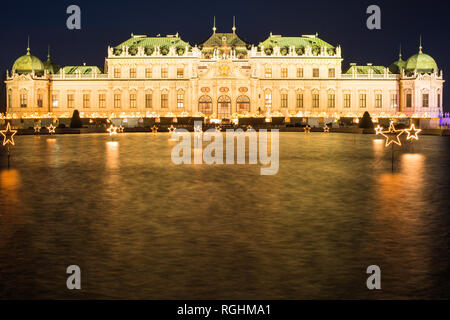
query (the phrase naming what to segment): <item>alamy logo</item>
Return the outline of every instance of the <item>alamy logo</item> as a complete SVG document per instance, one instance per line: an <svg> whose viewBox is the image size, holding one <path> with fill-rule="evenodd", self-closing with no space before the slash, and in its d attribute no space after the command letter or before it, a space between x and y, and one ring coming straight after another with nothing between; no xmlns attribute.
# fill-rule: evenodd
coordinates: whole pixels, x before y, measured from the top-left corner
<svg viewBox="0 0 450 320"><path fill-rule="evenodd" d="M263 166L260 171L261 175L273 175L277 174L279 167L279 130L273 130L269 132L264 129L257 132L253 129L245 131L241 129L234 130L230 129L225 131L225 144L223 132L217 132L215 128L209 129L202 133L202 122L195 122L195 131L193 135L193 149L191 135L186 129L177 128L171 137L179 143L172 149L171 158L173 163L177 165L186 164L224 164L228 165L235 164L246 164L246 155L248 149L248 164L260 164ZM211 142L203 148L203 142Z"/></svg>

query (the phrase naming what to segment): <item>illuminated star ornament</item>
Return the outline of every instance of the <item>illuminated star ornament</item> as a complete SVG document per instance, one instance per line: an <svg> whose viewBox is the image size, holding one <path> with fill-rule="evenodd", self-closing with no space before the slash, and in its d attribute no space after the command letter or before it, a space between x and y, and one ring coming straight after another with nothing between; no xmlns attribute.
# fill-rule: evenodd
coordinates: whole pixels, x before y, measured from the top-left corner
<svg viewBox="0 0 450 320"><path fill-rule="evenodd" d="M51 125L47 127L47 128L49 132L49 134L54 134L55 132L56 127L53 126L53 124L49 124Z"/></svg>
<svg viewBox="0 0 450 320"><path fill-rule="evenodd" d="M117 129L118 133L123 133L124 132L124 128L121 124Z"/></svg>
<svg viewBox="0 0 450 320"><path fill-rule="evenodd" d="M414 140L419 140L418 134L423 130L419 129L416 129L414 124L412 124L410 128L404 130L407 134L407 140L411 140L416 139Z"/></svg>
<svg viewBox="0 0 450 320"><path fill-rule="evenodd" d="M152 128L151 126L152 133L156 133L158 130L158 128L155 124Z"/></svg>
<svg viewBox="0 0 450 320"><path fill-rule="evenodd" d="M376 125L378 126L374 128L375 130L375 134L377 135L382 134L383 130L383 126L382 128L380 125Z"/></svg>
<svg viewBox="0 0 450 320"><path fill-rule="evenodd" d="M329 133L330 131L330 129L326 124L323 129L324 131L324 133Z"/></svg>
<svg viewBox="0 0 450 320"><path fill-rule="evenodd" d="M14 136L17 132L17 130L12 130L9 122L8 122L5 130L0 130L0 132L3 137L3 146L10 144L14 146L15 144L14 140Z"/></svg>
<svg viewBox="0 0 450 320"><path fill-rule="evenodd" d="M117 130L118 128L111 124L111 126L106 130L108 131L110 136L117 135Z"/></svg>
<svg viewBox="0 0 450 320"><path fill-rule="evenodd" d="M35 125L37 126L34 126L34 132L36 133L40 133L41 127L39 125Z"/></svg>
<svg viewBox="0 0 450 320"><path fill-rule="evenodd" d="M168 128L169 133L172 134L173 134L176 128L172 125Z"/></svg>
<svg viewBox="0 0 450 320"><path fill-rule="evenodd" d="M393 122L391 122L388 130L386 131L382 131L381 133L386 139L385 147L386 146L387 147L393 143L397 144L397 145L401 146L400 136L403 134L404 130L401 130L395 129Z"/></svg>
<svg viewBox="0 0 450 320"><path fill-rule="evenodd" d="M198 134L198 133L202 133L202 129L201 126L195 126L194 128L194 132Z"/></svg>
<svg viewBox="0 0 450 320"><path fill-rule="evenodd" d="M247 131L251 130L254 128L250 125L247 126Z"/></svg>
<svg viewBox="0 0 450 320"><path fill-rule="evenodd" d="M311 131L311 127L308 125L305 127L304 128L305 133L310 133Z"/></svg>

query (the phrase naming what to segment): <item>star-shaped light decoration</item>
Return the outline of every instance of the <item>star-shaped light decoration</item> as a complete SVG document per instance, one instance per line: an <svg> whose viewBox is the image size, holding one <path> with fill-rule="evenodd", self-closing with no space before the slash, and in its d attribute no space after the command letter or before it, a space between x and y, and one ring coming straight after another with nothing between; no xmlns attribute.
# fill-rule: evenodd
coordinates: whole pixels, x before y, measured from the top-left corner
<svg viewBox="0 0 450 320"><path fill-rule="evenodd" d="M221 126L216 126L215 129L216 132L221 132L222 129Z"/></svg>
<svg viewBox="0 0 450 320"><path fill-rule="evenodd" d="M155 124L152 128L151 126L152 133L157 133L158 129L158 128Z"/></svg>
<svg viewBox="0 0 450 320"><path fill-rule="evenodd" d="M304 128L305 133L310 133L311 131L311 127L308 125L305 127Z"/></svg>
<svg viewBox="0 0 450 320"><path fill-rule="evenodd" d="M55 132L56 127L53 126L53 124L49 124L51 125L47 127L47 129L49 132L49 134L54 134Z"/></svg>
<svg viewBox="0 0 450 320"><path fill-rule="evenodd" d="M386 139L385 147L386 146L387 147L393 143L397 144L397 145L401 146L400 136L404 133L404 130L401 130L395 129L395 127L392 121L391 122L389 128L387 131L382 131L381 133ZM395 139L394 137L395 135Z"/></svg>
<svg viewBox="0 0 450 320"><path fill-rule="evenodd" d="M323 129L324 131L324 133L329 133L330 131L330 129L326 124Z"/></svg>
<svg viewBox="0 0 450 320"><path fill-rule="evenodd" d="M119 133L123 133L124 132L124 128L121 124L117 129L118 134Z"/></svg>
<svg viewBox="0 0 450 320"><path fill-rule="evenodd" d="M38 125L34 126L34 132L36 133L40 133L41 129L42 128Z"/></svg>
<svg viewBox="0 0 450 320"><path fill-rule="evenodd" d="M14 140L14 136L17 132L17 130L12 130L9 122L8 122L5 130L0 130L0 133L3 137L3 146L10 144L14 146L15 144Z"/></svg>
<svg viewBox="0 0 450 320"><path fill-rule="evenodd" d="M383 126L382 128L380 125L376 125L378 126L374 128L375 130L375 134L377 135L382 134L383 130Z"/></svg>
<svg viewBox="0 0 450 320"><path fill-rule="evenodd" d="M249 124L246 128L248 132L249 131L253 129L254 128L250 125Z"/></svg>
<svg viewBox="0 0 450 320"><path fill-rule="evenodd" d="M194 132L197 134L202 133L202 127L198 125L196 126L194 126Z"/></svg>
<svg viewBox="0 0 450 320"><path fill-rule="evenodd" d="M117 135L117 129L119 128L115 127L112 123L111 126L106 130L108 131L110 136Z"/></svg>
<svg viewBox="0 0 450 320"><path fill-rule="evenodd" d="M416 139L414 140L419 140L418 134L423 130L419 129L416 129L414 124L412 124L410 128L404 130L407 134L407 140L411 140Z"/></svg>
<svg viewBox="0 0 450 320"><path fill-rule="evenodd" d="M173 134L176 128L172 125L169 127L168 126L168 130L170 134Z"/></svg>

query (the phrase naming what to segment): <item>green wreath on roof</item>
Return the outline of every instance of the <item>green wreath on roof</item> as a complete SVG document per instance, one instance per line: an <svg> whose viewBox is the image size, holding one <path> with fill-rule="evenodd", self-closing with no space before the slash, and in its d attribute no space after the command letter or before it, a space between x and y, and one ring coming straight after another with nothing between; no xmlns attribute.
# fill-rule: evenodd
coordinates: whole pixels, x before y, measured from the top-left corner
<svg viewBox="0 0 450 320"><path fill-rule="evenodd" d="M282 56L286 56L288 54L289 50L289 49L288 47L284 47L282 48L281 48L280 52Z"/></svg>
<svg viewBox="0 0 450 320"><path fill-rule="evenodd" d="M150 56L151 55L153 54L154 50L152 47L146 47L145 50L145 54Z"/></svg>
<svg viewBox="0 0 450 320"><path fill-rule="evenodd" d="M304 51L302 48L297 48L296 51L297 55L303 55Z"/></svg>
<svg viewBox="0 0 450 320"><path fill-rule="evenodd" d="M264 50L265 54L270 56L271 54L272 56L273 50L273 49L269 47L270 48L265 48Z"/></svg>
<svg viewBox="0 0 450 320"><path fill-rule="evenodd" d="M313 46L312 53L315 57L316 56L319 55L320 51L320 48L316 46L314 48Z"/></svg>
<svg viewBox="0 0 450 320"><path fill-rule="evenodd" d="M133 56L137 54L138 51L137 48L133 47L131 47L128 49L128 53Z"/></svg>
<svg viewBox="0 0 450 320"><path fill-rule="evenodd" d="M165 56L166 55L169 53L169 48L165 46L164 46L160 48L160 53Z"/></svg>
<svg viewBox="0 0 450 320"><path fill-rule="evenodd" d="M333 56L335 54L335 50L333 48L329 48L328 50L328 54L331 56Z"/></svg>
<svg viewBox="0 0 450 320"><path fill-rule="evenodd" d="M115 48L113 52L114 55L118 56L122 54L122 49L118 48Z"/></svg>
<svg viewBox="0 0 450 320"><path fill-rule="evenodd" d="M182 56L185 52L185 48L181 47L178 47L176 51L179 56Z"/></svg>

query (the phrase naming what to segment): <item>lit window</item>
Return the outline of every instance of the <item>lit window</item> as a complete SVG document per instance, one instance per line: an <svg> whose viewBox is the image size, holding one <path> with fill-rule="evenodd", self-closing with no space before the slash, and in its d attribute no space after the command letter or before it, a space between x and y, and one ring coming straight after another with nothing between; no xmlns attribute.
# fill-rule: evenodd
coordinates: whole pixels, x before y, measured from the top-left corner
<svg viewBox="0 0 450 320"><path fill-rule="evenodd" d="M376 94L375 97L375 107L378 108L382 108L382 94Z"/></svg>
<svg viewBox="0 0 450 320"><path fill-rule="evenodd" d="M334 78L335 76L335 69L333 68L329 68L328 71L328 77L330 78Z"/></svg>
<svg viewBox="0 0 450 320"><path fill-rule="evenodd" d="M271 92L267 92L266 94L265 92L265 107L267 108L271 108L272 104L272 97Z"/></svg>
<svg viewBox="0 0 450 320"><path fill-rule="evenodd" d="M99 94L99 108L105 108L106 106L106 94L102 93L103 94Z"/></svg>
<svg viewBox="0 0 450 320"><path fill-rule="evenodd" d="M145 107L148 108L152 108L152 95L153 97L152 93L147 93L145 96Z"/></svg>
<svg viewBox="0 0 450 320"><path fill-rule="evenodd" d="M130 78L136 78L136 68L130 68Z"/></svg>
<svg viewBox="0 0 450 320"><path fill-rule="evenodd" d="M335 108L335 94L328 94L328 108Z"/></svg>
<svg viewBox="0 0 450 320"><path fill-rule="evenodd" d="M90 94L83 94L83 108L89 108L90 106Z"/></svg>
<svg viewBox="0 0 450 320"><path fill-rule="evenodd" d="M367 100L367 95L365 94L360 94L359 97L359 104L360 108L366 108Z"/></svg>
<svg viewBox="0 0 450 320"><path fill-rule="evenodd" d="M177 68L177 78L183 78L184 76L184 69L182 68Z"/></svg>
<svg viewBox="0 0 450 320"><path fill-rule="evenodd" d="M391 94L391 107L393 108L397 108L397 98L398 100L397 94Z"/></svg>
<svg viewBox="0 0 450 320"><path fill-rule="evenodd" d="M177 108L183 108L184 106L184 93L180 92L177 95Z"/></svg>
<svg viewBox="0 0 450 320"><path fill-rule="evenodd" d="M56 108L59 106L59 96L57 94L53 94L52 97L52 105L55 109Z"/></svg>
<svg viewBox="0 0 450 320"><path fill-rule="evenodd" d="M303 108L303 94L297 94L296 97L296 104L297 108Z"/></svg>
<svg viewBox="0 0 450 320"><path fill-rule="evenodd" d="M287 108L288 106L288 94L286 93L282 93L281 96L281 108Z"/></svg>
<svg viewBox="0 0 450 320"><path fill-rule="evenodd" d="M287 78L288 76L288 69L286 68L281 68L281 78Z"/></svg>
<svg viewBox="0 0 450 320"><path fill-rule="evenodd" d="M130 96L130 108L136 108L136 95L135 93L131 93Z"/></svg>
<svg viewBox="0 0 450 320"><path fill-rule="evenodd" d="M168 68L166 66L162 66L164 67L161 67L161 78L168 78Z"/></svg>
<svg viewBox="0 0 450 320"><path fill-rule="evenodd" d="M27 94L20 94L20 104L21 108L26 108L27 106Z"/></svg>
<svg viewBox="0 0 450 320"><path fill-rule="evenodd" d="M114 94L114 108L121 108L121 95L120 93L118 94Z"/></svg>
<svg viewBox="0 0 450 320"><path fill-rule="evenodd" d="M408 93L407 95L406 93L406 106L407 108L411 108L412 106L412 94Z"/></svg>
<svg viewBox="0 0 450 320"><path fill-rule="evenodd" d="M114 78L120 78L121 76L121 72L120 68L114 68Z"/></svg>
<svg viewBox="0 0 450 320"><path fill-rule="evenodd" d="M319 68L313 68L313 76L314 78L318 78L319 76Z"/></svg>
<svg viewBox="0 0 450 320"><path fill-rule="evenodd" d="M350 108L351 106L351 94L344 94L344 108Z"/></svg>
<svg viewBox="0 0 450 320"><path fill-rule="evenodd" d="M313 108L319 108L319 94L315 93L312 95L313 101Z"/></svg>
<svg viewBox="0 0 450 320"><path fill-rule="evenodd" d="M40 108L44 107L43 106L43 98L41 93L38 93L37 96L37 106Z"/></svg>
<svg viewBox="0 0 450 320"><path fill-rule="evenodd" d="M208 95L204 95L199 98L199 104L198 108L199 112L205 114L205 115L209 115L213 113L212 106L212 101L211 97L207 96Z"/></svg>
<svg viewBox="0 0 450 320"><path fill-rule="evenodd" d="M303 68L297 68L297 78L303 78Z"/></svg>
<svg viewBox="0 0 450 320"><path fill-rule="evenodd" d="M152 69L150 68L146 68L145 70L146 78L152 78Z"/></svg>
<svg viewBox="0 0 450 320"><path fill-rule="evenodd" d="M67 97L67 107L69 108L73 108L74 106L74 94L68 94Z"/></svg>
<svg viewBox="0 0 450 320"><path fill-rule="evenodd" d="M272 69L270 67L266 67L265 70L265 78L272 78Z"/></svg>
<svg viewBox="0 0 450 320"><path fill-rule="evenodd" d="M166 93L162 94L161 95L161 108L168 108L168 94L164 94Z"/></svg>
<svg viewBox="0 0 450 320"><path fill-rule="evenodd" d="M429 107L429 94L423 94L422 97L422 107L425 108Z"/></svg>

